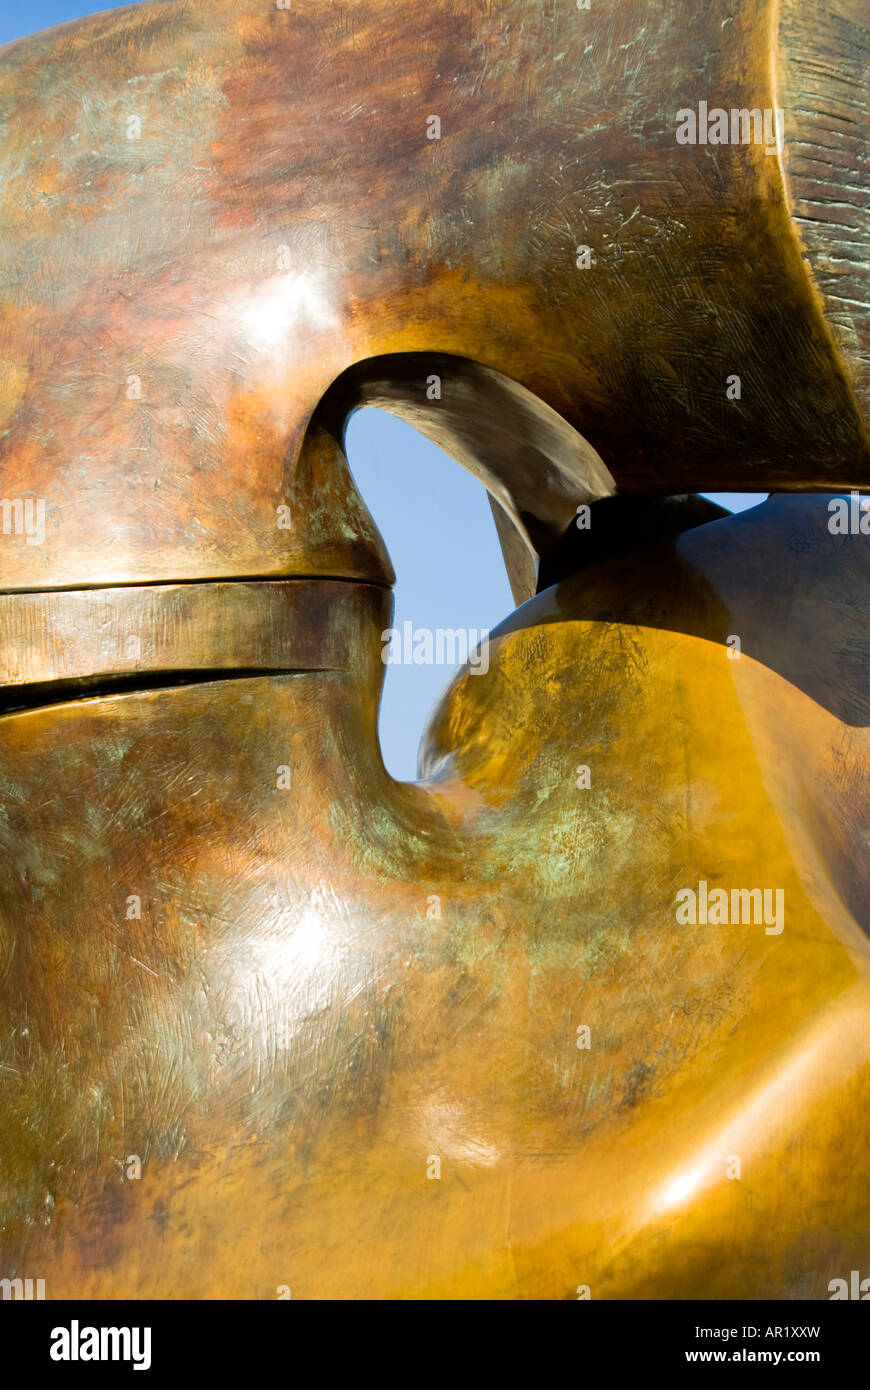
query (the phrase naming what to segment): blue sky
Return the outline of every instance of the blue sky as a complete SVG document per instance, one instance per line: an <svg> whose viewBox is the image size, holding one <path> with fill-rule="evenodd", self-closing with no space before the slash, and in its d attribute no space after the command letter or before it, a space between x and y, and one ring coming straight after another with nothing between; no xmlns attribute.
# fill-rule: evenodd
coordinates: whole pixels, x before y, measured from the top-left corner
<svg viewBox="0 0 870 1390"><path fill-rule="evenodd" d="M480 484L405 423L377 409L359 411L350 422L347 441L348 454L357 484L385 540L397 574L395 625L410 619L415 628L491 629L511 610L513 604L486 495ZM427 716L452 672L447 666L394 664L387 667L380 721L381 740L387 767L394 776L405 779L415 777L417 747ZM0 0L0 44L95 11L93 6L68 0L31 0L27 7ZM763 500L764 494L706 494L735 511Z"/></svg>

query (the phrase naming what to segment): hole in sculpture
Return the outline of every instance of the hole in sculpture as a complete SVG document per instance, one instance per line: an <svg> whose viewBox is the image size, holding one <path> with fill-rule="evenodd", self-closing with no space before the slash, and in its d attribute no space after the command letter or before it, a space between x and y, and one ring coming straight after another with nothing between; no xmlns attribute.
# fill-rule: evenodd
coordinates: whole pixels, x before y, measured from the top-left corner
<svg viewBox="0 0 870 1390"><path fill-rule="evenodd" d="M708 492L701 495L733 513L738 513L756 506L765 501L769 494L764 492L757 493L737 492Z"/></svg>
<svg viewBox="0 0 870 1390"><path fill-rule="evenodd" d="M465 658L464 643L472 654L482 629L491 630L515 607L486 489L462 467L405 421L371 406L354 412L346 427L345 450L356 484L382 535L396 572L394 627L379 718L379 733L385 765L394 778L411 781L417 774L417 750L428 716L456 667Z"/></svg>

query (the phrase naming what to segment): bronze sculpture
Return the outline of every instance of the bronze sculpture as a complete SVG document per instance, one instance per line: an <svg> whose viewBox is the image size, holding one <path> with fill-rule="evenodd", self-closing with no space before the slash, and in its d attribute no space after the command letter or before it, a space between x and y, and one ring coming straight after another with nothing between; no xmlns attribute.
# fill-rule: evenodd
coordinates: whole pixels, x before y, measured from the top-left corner
<svg viewBox="0 0 870 1390"><path fill-rule="evenodd" d="M387 2L143 4L37 35L1 52L3 230L0 659L2 663L0 960L2 1276L45 1278L49 1297L682 1297L827 1297L830 1281L864 1263L869 1229L862 1116L868 1083L866 543L860 526L833 531L826 493L868 486L867 19L851 0L806 17L798 3L623 7L433 6L421 26ZM460 673L431 720L417 784L396 784L382 768L375 727L393 571L342 454L346 415L365 401L387 405L444 444L489 486L516 598L527 602L494 633L487 675ZM709 520L689 498L659 534L587 556L574 517L627 501L743 486L779 494L746 517ZM738 894L736 921L708 911L714 893Z"/></svg>

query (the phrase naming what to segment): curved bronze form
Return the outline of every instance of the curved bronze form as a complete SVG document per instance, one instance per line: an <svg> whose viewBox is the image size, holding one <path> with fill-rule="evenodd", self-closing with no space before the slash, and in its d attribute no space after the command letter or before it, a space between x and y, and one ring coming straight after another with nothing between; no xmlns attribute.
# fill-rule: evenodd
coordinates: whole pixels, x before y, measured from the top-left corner
<svg viewBox="0 0 870 1390"><path fill-rule="evenodd" d="M810 25L797 0L578 8L433 4L421 19L383 0L294 0L289 11L249 0L137 5L64 26L0 50L2 277L0 332L0 1113L0 1278L45 1277L49 1298L368 1297L828 1297L829 1282L866 1263L870 1223L863 1115L870 1085L867 533L859 500L815 495L870 487L867 16L856 0L827 0ZM369 401L402 414L473 470L490 492L519 608L493 635L487 672L462 669L432 715L415 784L386 774L375 734L393 570L343 456L348 413ZM698 489L771 489L763 507L729 518L690 495Z"/></svg>

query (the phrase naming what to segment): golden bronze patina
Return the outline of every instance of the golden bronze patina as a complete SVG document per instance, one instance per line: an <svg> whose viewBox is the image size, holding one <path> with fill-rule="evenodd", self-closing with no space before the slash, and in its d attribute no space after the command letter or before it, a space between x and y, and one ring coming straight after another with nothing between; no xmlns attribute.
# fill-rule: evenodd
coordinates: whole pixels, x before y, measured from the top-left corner
<svg viewBox="0 0 870 1390"><path fill-rule="evenodd" d="M0 684L0 1279L44 1278L48 1298L650 1298L828 1298L830 1281L870 1267L870 1187L864 1118L870 1091L869 523L854 496L841 534L825 494L870 487L869 15L857 0L618 4L434 3L419 13L382 0L190 1L111 10L0 50ZM365 403L395 411L445 447L487 485L519 606L491 636L488 669L461 668L431 718L414 784L386 773L375 732L394 572L343 454L347 416ZM771 116L773 141L680 143L677 115L724 110ZM726 518L691 493L744 487L776 494L749 514Z"/></svg>

